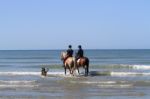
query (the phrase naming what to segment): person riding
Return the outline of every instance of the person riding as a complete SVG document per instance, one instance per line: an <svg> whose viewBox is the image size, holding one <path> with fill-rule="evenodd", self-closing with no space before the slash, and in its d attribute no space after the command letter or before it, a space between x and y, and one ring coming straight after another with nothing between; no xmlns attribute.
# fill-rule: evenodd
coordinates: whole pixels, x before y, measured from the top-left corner
<svg viewBox="0 0 150 99"><path fill-rule="evenodd" d="M69 45L67 51L66 50L67 54L67 55L65 59L64 60L64 64L66 60L66 59L73 56L73 52L72 47L73 46Z"/></svg>
<svg viewBox="0 0 150 99"><path fill-rule="evenodd" d="M72 57L73 56L73 52L72 47L71 45L68 46L67 55L68 57Z"/></svg>
<svg viewBox="0 0 150 99"><path fill-rule="evenodd" d="M77 53L76 56L76 61L81 58L84 57L84 52L81 45L79 45L78 48L79 48Z"/></svg>

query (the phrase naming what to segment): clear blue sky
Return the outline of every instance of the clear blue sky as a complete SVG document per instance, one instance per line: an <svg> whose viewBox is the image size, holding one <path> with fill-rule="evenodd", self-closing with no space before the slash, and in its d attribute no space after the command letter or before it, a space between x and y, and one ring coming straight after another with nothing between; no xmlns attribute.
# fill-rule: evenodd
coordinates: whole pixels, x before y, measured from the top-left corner
<svg viewBox="0 0 150 99"><path fill-rule="evenodd" d="M150 0L0 0L0 50L21 49L64 49L68 47L68 44L72 44L73 48L77 48L77 44L82 44L84 49L150 49Z"/></svg>

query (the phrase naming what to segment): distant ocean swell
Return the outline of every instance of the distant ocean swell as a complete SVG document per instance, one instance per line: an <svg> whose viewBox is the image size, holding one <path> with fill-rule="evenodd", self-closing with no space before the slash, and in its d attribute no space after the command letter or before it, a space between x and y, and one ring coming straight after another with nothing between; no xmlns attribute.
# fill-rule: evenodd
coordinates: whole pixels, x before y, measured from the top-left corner
<svg viewBox="0 0 150 99"><path fill-rule="evenodd" d="M141 70L139 69L144 70L150 70L150 65L135 65L121 64L115 64L109 65L111 64L107 65L100 65L102 66L97 65L93 65L93 66L101 68L107 68L118 69L116 68L124 69L122 68L131 69L136 69L137 71L137 69Z"/></svg>
<svg viewBox="0 0 150 99"><path fill-rule="evenodd" d="M144 76L150 75L150 65L134 65L118 64L110 64L112 65L108 64L110 65L90 65L90 71L91 75L104 75L119 76L119 75L122 76L126 76L131 75L138 76L143 75L141 76L145 75ZM9 70L9 69L6 71L2 71L1 70L0 75L40 75L40 71L42 67L49 68L49 72L47 72L51 75L62 75L64 74L64 70L62 66L63 65L58 64L54 65L48 65L42 64L44 65L39 65L35 64L37 65L26 66L22 65L24 66L19 65L21 66L17 66L16 65L17 69L16 71L15 68ZM5 68L5 66L1 66L1 68ZM37 70L33 71L34 67ZM27 70L22 71L23 68ZM97 73L98 74L93 74L93 73ZM32 70L30 69L31 67L32 69ZM22 69L19 69L20 68Z"/></svg>
<svg viewBox="0 0 150 99"><path fill-rule="evenodd" d="M127 69L140 70L150 70L150 65L137 65L123 64L107 64L109 65L105 64L103 65L89 65L89 68L94 69L92 68L103 69ZM41 65L40 66L40 67L53 68L60 68L63 66L59 64L52 64L54 65L49 64L51 65L43 64Z"/></svg>

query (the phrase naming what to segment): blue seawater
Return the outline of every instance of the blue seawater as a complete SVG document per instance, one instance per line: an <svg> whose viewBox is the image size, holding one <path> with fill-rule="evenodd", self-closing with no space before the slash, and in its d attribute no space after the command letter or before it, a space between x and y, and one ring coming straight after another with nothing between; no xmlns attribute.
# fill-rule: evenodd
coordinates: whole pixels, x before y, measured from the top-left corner
<svg viewBox="0 0 150 99"><path fill-rule="evenodd" d="M41 67L43 65L62 65L62 61L60 59L60 53L65 50L1 50L0 53L0 67L1 71L38 71ZM97 65L97 67L100 67L105 65L105 68L107 68L107 66L125 65L130 66L128 65L137 66L143 66L143 68L150 65L150 50L141 50L137 49L139 50L85 50L85 56L89 58L90 60L90 65ZM76 52L76 51L77 50L73 51Z"/></svg>
<svg viewBox="0 0 150 99"><path fill-rule="evenodd" d="M1 50L0 53L0 98L3 99L51 99L49 98L56 99L99 99L103 98L108 99L132 99L134 98L139 99L143 98L144 99L150 99L150 50L138 49L134 49L130 50L85 50L85 56L89 58L90 62L89 68L90 72L88 77L84 77L84 70L82 67L80 70L81 75L76 74L76 76L64 75L64 71L60 57L61 52L66 50ZM41 76L41 67L45 67L49 69L48 74L46 77Z"/></svg>

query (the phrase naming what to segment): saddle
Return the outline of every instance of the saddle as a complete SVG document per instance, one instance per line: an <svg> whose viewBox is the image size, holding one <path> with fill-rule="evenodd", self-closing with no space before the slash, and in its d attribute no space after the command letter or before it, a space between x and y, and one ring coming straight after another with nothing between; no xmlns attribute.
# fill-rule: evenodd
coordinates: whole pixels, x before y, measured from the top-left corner
<svg viewBox="0 0 150 99"><path fill-rule="evenodd" d="M81 59L85 58L83 57L81 57L77 59L76 62L79 63L80 63Z"/></svg>
<svg viewBox="0 0 150 99"><path fill-rule="evenodd" d="M78 60L77 58L77 63L79 63L81 59L80 57Z"/></svg>

